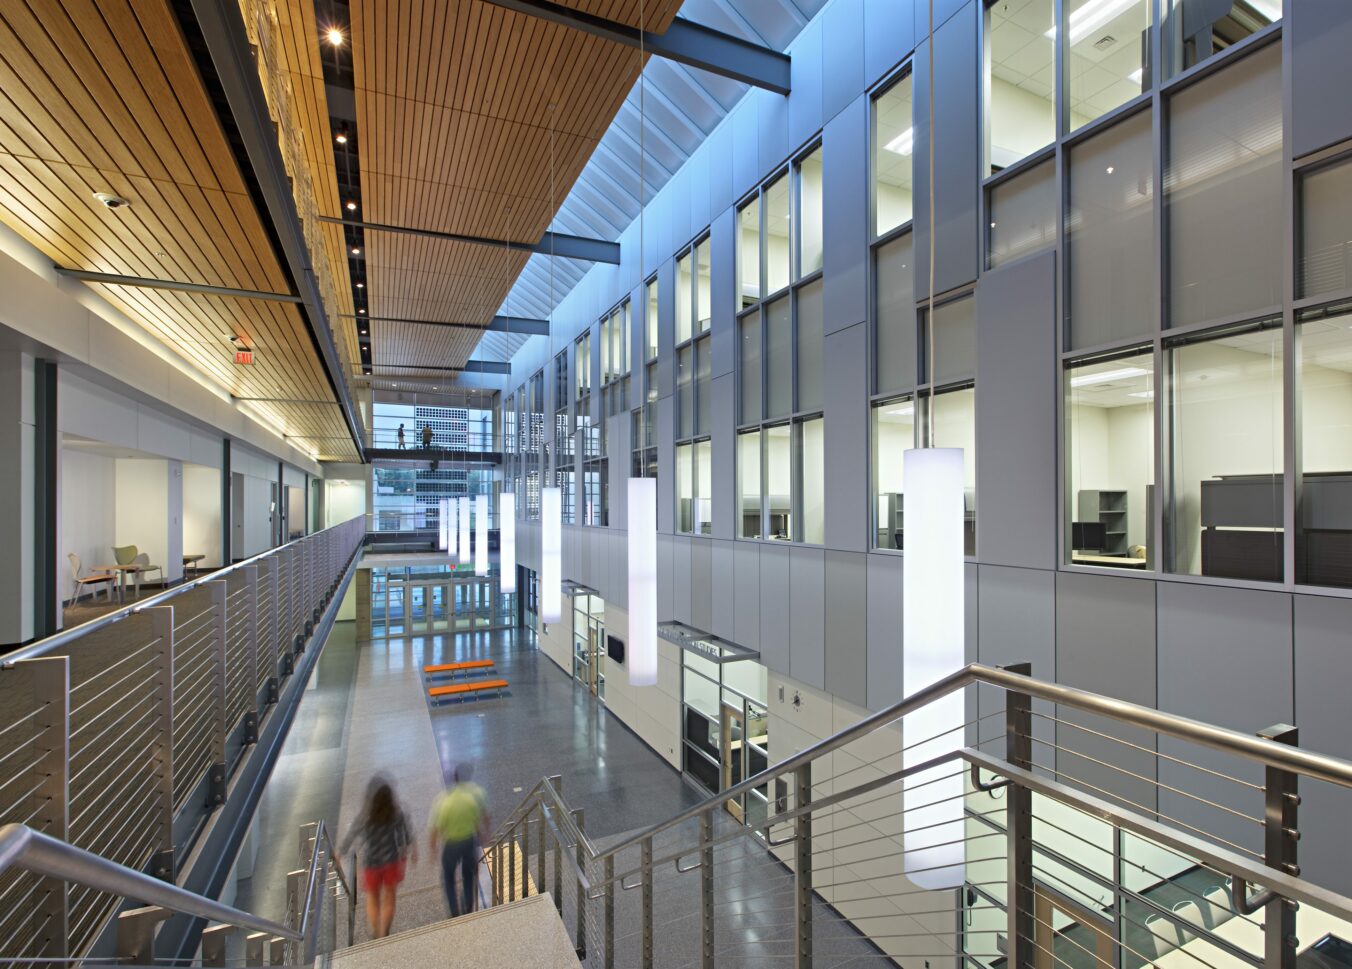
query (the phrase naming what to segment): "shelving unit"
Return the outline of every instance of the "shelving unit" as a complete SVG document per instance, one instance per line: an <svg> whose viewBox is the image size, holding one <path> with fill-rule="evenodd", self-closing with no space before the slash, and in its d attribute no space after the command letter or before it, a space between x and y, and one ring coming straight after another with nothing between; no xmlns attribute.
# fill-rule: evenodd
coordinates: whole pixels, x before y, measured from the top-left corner
<svg viewBox="0 0 1352 969"><path fill-rule="evenodd" d="M1100 554L1112 556L1126 556L1128 552L1128 494L1125 490L1083 489L1078 492L1078 509L1077 520L1083 522L1100 522L1105 528L1105 546Z"/></svg>

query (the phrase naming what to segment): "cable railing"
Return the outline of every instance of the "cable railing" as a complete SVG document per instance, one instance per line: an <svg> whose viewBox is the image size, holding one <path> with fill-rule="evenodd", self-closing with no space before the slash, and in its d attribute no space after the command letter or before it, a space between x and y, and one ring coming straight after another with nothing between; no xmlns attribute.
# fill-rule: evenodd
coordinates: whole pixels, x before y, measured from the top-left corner
<svg viewBox="0 0 1352 969"><path fill-rule="evenodd" d="M1291 969L1334 937L1352 941L1352 898L1302 876L1298 862L1300 783L1352 787L1352 762L1301 749L1292 728L1278 724L1251 735L1031 678L1025 669L972 665L648 829L595 842L563 795L562 777L543 778L505 819L486 850L496 902L550 892L583 964L596 969L902 965L1092 969L1243 969ZM910 715L960 691L968 690L967 719L917 738Z"/></svg>
<svg viewBox="0 0 1352 969"><path fill-rule="evenodd" d="M364 519L357 518L191 581L0 657L0 825L15 825L133 871L172 881L225 800L263 726L276 711L280 690L365 539ZM99 883L72 879L68 885L17 867L0 873L0 960L80 960L96 954L107 924L125 900Z"/></svg>

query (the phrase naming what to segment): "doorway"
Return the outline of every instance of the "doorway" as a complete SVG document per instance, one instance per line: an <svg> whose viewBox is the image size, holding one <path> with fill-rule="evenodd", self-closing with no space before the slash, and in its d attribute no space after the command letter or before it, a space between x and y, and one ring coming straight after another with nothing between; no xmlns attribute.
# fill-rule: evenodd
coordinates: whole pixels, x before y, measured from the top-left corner
<svg viewBox="0 0 1352 969"><path fill-rule="evenodd" d="M604 702L605 696L605 602L599 595L578 590L573 597L574 629L574 677L585 685L592 694Z"/></svg>
<svg viewBox="0 0 1352 969"><path fill-rule="evenodd" d="M1034 969L1057 969L1061 966L1083 966L1089 969L1115 969L1117 945L1114 939L1112 923L1108 919L1038 884L1035 888L1034 911ZM1083 927L1089 936L1078 941L1068 937L1066 930L1076 926Z"/></svg>
<svg viewBox="0 0 1352 969"><path fill-rule="evenodd" d="M470 566L462 573L453 567L372 569L371 596L372 638L510 629L515 623L515 593L500 593L497 575L475 576Z"/></svg>

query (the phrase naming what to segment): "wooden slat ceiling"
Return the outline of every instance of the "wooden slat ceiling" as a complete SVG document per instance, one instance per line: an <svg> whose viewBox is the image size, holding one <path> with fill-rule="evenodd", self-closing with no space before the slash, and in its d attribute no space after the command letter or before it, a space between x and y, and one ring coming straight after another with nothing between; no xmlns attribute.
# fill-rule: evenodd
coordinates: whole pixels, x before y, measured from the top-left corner
<svg viewBox="0 0 1352 969"><path fill-rule="evenodd" d="M285 293L286 280L167 0L7 0L0 8L0 219L59 265L79 269ZM254 406L276 427L322 459L353 460L357 455L301 314L295 305L122 287L98 287L109 300L238 398L284 398ZM257 350L254 366L233 365L232 333ZM109 211L94 199L94 192L110 192L130 199L132 206Z"/></svg>
<svg viewBox="0 0 1352 969"><path fill-rule="evenodd" d="M475 0L353 0L351 27L363 211L366 221L527 243L541 237L637 78L641 65L635 50ZM488 324L527 260L520 252L370 231L366 235L366 272L371 316ZM478 341L474 332L377 325L372 331L374 365L462 366ZM569 5L606 18L663 30L675 16L679 0L574 0Z"/></svg>

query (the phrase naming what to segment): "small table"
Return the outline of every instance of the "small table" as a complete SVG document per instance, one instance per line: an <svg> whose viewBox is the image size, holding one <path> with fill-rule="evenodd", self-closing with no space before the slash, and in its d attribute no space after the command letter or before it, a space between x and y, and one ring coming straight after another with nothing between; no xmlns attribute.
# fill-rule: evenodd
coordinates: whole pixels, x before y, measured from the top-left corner
<svg viewBox="0 0 1352 969"><path fill-rule="evenodd" d="M100 571L116 573L118 577L118 593L119 601L125 601L125 590L128 574L134 578L136 595L139 599L139 575L141 571L141 566L134 563L120 564L101 565L96 568Z"/></svg>
<svg viewBox="0 0 1352 969"><path fill-rule="evenodd" d="M182 563L185 571L190 568L195 578L199 571L197 563L205 559L205 554L184 554L182 557Z"/></svg>

